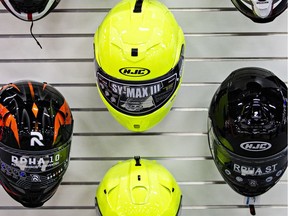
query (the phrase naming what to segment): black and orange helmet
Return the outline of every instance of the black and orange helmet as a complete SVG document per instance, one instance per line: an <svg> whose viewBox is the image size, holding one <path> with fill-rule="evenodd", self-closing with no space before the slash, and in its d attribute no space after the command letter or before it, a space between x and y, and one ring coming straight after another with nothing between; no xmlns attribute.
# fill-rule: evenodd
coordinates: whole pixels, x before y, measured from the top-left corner
<svg viewBox="0 0 288 216"><path fill-rule="evenodd" d="M73 127L73 117L68 104L62 94L49 84L32 81L19 81L3 86L0 90L0 161L1 165L0 178L0 182L7 193L17 201L26 207L36 207L41 206L54 195L68 166Z"/></svg>

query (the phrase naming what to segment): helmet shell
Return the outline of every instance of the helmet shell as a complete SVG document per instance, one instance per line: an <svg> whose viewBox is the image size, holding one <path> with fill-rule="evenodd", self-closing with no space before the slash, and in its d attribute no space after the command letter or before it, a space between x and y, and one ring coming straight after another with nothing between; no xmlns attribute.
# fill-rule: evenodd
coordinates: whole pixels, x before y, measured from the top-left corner
<svg viewBox="0 0 288 216"><path fill-rule="evenodd" d="M155 0L140 1L138 0L122 0L109 12L95 33L94 42L97 85L101 98L114 118L121 124L128 129L134 131L144 131L149 129L154 126L164 118L169 111L182 81L182 67L185 41L183 32L176 21L172 13L161 3ZM148 90L145 100L145 104L139 101L145 93L147 85L152 89L154 88L163 95L156 100L152 90ZM177 80L177 84L173 84L172 91L168 93L163 90L169 88L167 80L177 73L177 77L171 83ZM137 92L131 96L122 96L129 90ZM101 86L108 84L109 87L101 89ZM120 93L120 89L127 89L127 90ZM106 80L99 80L104 76ZM145 109L149 110L146 112L141 112ZM116 102L111 99L116 97Z"/></svg>
<svg viewBox="0 0 288 216"><path fill-rule="evenodd" d="M211 102L209 110L208 130L209 142L212 154L216 164L220 172L228 184L239 193L248 196L257 196L267 191L280 179L287 167L287 88L285 84L270 71L260 68L241 68L231 73L222 83L214 95Z"/></svg>
<svg viewBox="0 0 288 216"><path fill-rule="evenodd" d="M287 6L287 0L264 0L266 1L260 0L231 0L235 7L243 14L249 18L253 21L257 23L266 23L271 22L282 13L286 10Z"/></svg>
<svg viewBox="0 0 288 216"><path fill-rule="evenodd" d="M99 211L100 215L107 216L121 216L119 215L132 216L136 215L139 216L165 216L171 216L178 215L181 205L181 191L176 181L169 171L161 165L155 161L152 161L135 157L135 159L120 162L108 170L96 191L96 206Z"/></svg>
<svg viewBox="0 0 288 216"><path fill-rule="evenodd" d="M16 17L22 20L27 21L35 21L40 19L44 17L50 13L58 4L61 0L1 0L2 3L7 10Z"/></svg>
<svg viewBox="0 0 288 216"><path fill-rule="evenodd" d="M37 207L43 205L48 199L52 197L61 181L64 174L68 166L71 141L73 129L73 117L68 104L62 94L49 84L32 81L19 81L3 86L0 91L0 160L1 164L0 181L3 187L10 196L25 206L30 207Z"/></svg>

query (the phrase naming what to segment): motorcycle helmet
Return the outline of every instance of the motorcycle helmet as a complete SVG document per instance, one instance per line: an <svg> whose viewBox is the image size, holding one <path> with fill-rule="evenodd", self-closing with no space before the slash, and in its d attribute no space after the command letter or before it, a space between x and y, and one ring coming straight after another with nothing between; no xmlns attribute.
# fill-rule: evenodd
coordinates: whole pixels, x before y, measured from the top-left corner
<svg viewBox="0 0 288 216"><path fill-rule="evenodd" d="M149 129L159 123L167 114L170 110L180 86L182 79L182 72L184 49L185 42L183 33L176 21L173 15L166 6L156 0L122 0L107 15L95 33L94 42L96 73L97 84L100 96L106 106L114 118L127 129L137 132L141 132Z"/></svg>
<svg viewBox="0 0 288 216"><path fill-rule="evenodd" d="M257 23L265 23L273 21L279 15L286 10L287 6L287 0L232 0L232 2L239 11L243 14L248 17L253 21Z"/></svg>
<svg viewBox="0 0 288 216"><path fill-rule="evenodd" d="M249 67L239 69L233 72L225 79L216 92L211 102L209 110L208 131L209 143L212 155L216 165L223 178L236 192L247 197L254 197L263 194L276 184L286 169L287 165L287 88L285 84L270 71L260 68Z"/></svg>
<svg viewBox="0 0 288 216"><path fill-rule="evenodd" d="M17 201L26 207L37 207L41 206L54 195L68 166L73 127L73 118L69 107L63 96L54 88L46 83L42 83L33 81L19 81L3 86L0 91L0 161L1 165L0 178L0 183L8 194Z"/></svg>
<svg viewBox="0 0 288 216"><path fill-rule="evenodd" d="M169 216L180 215L182 195L180 188L171 173L161 165L155 161L142 159L138 156L136 156L132 159L120 162L108 170L97 189L95 201L97 213L101 216Z"/></svg>
<svg viewBox="0 0 288 216"><path fill-rule="evenodd" d="M35 21L40 19L44 17L50 13L58 4L61 0L1 0L2 3L7 10L15 16L20 19L26 21Z"/></svg>

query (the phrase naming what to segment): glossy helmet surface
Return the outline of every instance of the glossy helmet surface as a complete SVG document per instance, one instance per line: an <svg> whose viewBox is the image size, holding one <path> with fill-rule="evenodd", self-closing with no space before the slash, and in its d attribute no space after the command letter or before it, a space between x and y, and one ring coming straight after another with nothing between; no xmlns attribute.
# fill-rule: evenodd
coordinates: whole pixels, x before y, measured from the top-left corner
<svg viewBox="0 0 288 216"><path fill-rule="evenodd" d="M232 0L232 2L239 11L243 14L248 17L252 20L257 23L267 23L272 21L287 9L287 0Z"/></svg>
<svg viewBox="0 0 288 216"><path fill-rule="evenodd" d="M63 96L53 87L45 83L41 83L33 81L19 81L3 86L0 91L0 161L1 165L0 178L0 182L7 193L17 201L26 207L35 207L42 206L47 200L51 198L56 191L68 166L71 141L73 129L73 118L69 107Z"/></svg>
<svg viewBox="0 0 288 216"><path fill-rule="evenodd" d="M287 166L287 87L281 80L270 71L260 68L242 68L233 72L225 79L216 92L211 102L209 110L208 130L209 142L212 155L219 171L227 183L237 192L245 196L251 197L260 195L264 193L277 183L285 171Z"/></svg>
<svg viewBox="0 0 288 216"><path fill-rule="evenodd" d="M50 13L58 4L61 0L1 0L2 3L8 11L18 18L22 20L29 21L35 21L40 19L44 17Z"/></svg>
<svg viewBox="0 0 288 216"><path fill-rule="evenodd" d="M126 161L120 162L112 167L108 170L96 191L96 207L98 215L105 216L175 216L180 214L182 195L180 188L171 173L161 165L155 161L147 160L136 156L132 159Z"/></svg>
<svg viewBox="0 0 288 216"><path fill-rule="evenodd" d="M185 40L183 32L177 23L173 15L166 6L156 0L122 0L107 15L95 33L94 43L97 86L102 100L114 118L127 129L137 132L141 132L150 129L161 121L167 114L170 110L180 86L182 79L182 70Z"/></svg>

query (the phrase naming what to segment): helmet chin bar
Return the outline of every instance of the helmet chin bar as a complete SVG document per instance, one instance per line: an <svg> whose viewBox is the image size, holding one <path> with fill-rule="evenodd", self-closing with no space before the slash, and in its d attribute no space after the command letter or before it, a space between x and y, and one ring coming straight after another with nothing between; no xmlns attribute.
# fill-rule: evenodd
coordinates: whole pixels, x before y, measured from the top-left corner
<svg viewBox="0 0 288 216"><path fill-rule="evenodd" d="M253 5L253 10L256 15L261 18L267 18L271 13L273 8L273 4L274 0L251 0L251 1Z"/></svg>

